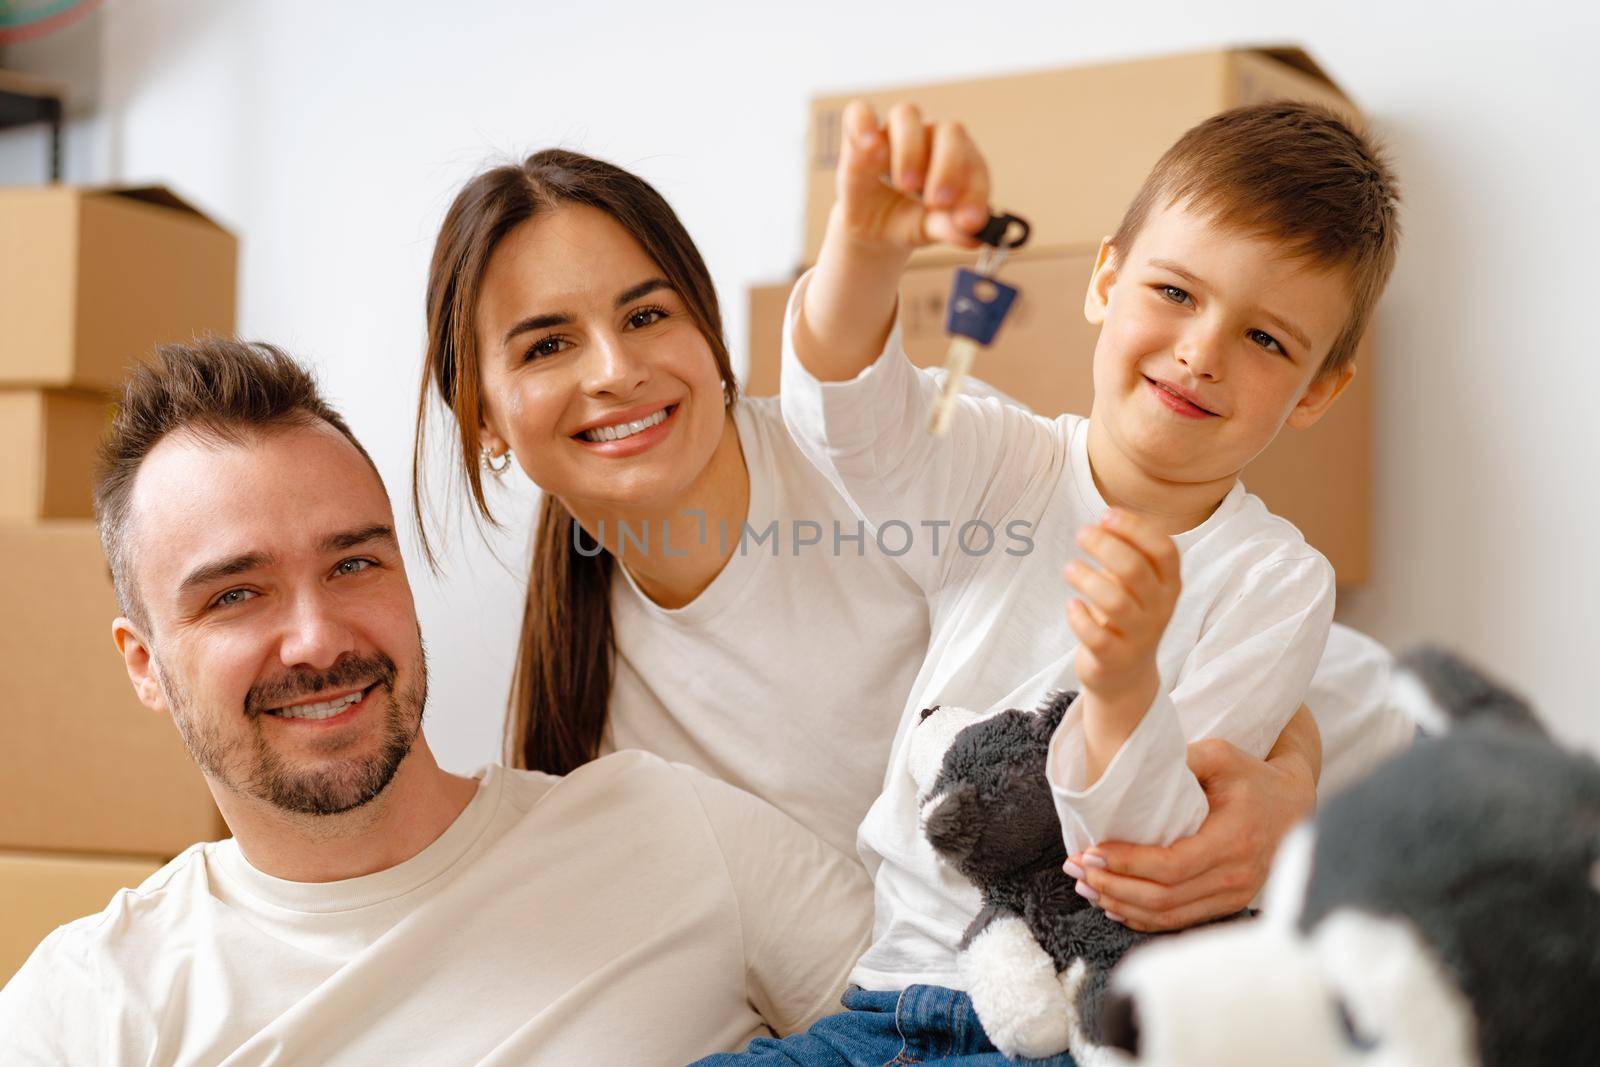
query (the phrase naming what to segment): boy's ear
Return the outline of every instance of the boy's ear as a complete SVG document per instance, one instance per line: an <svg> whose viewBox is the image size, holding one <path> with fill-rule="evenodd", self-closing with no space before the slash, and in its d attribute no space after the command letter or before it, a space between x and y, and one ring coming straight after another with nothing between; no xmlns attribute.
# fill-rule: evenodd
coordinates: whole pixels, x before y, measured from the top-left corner
<svg viewBox="0 0 1600 1067"><path fill-rule="evenodd" d="M1329 374L1321 375L1313 381L1289 415L1285 424L1293 429L1305 429L1315 424L1351 382L1357 370L1355 363L1346 363L1339 371Z"/></svg>
<svg viewBox="0 0 1600 1067"><path fill-rule="evenodd" d="M152 710L165 713L169 712L164 693L155 674L154 662L149 645L130 620L124 617L119 617L113 621L113 641L124 658L126 670L139 701Z"/></svg>
<svg viewBox="0 0 1600 1067"><path fill-rule="evenodd" d="M1088 322L1097 326L1103 323L1108 305L1111 287L1116 277L1118 255L1108 236L1102 239L1086 293L1084 308L1085 317Z"/></svg>

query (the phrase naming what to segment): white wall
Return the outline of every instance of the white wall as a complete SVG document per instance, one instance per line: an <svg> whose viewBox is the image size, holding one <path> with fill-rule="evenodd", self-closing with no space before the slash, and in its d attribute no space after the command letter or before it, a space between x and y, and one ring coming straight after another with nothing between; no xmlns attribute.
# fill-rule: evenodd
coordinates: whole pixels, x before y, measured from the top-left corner
<svg viewBox="0 0 1600 1067"><path fill-rule="evenodd" d="M107 12L103 172L79 177L170 182L242 235L241 333L282 343L313 361L401 500L408 490L411 420L422 341L422 292L433 231L456 187L487 160L556 143L603 155L648 177L676 207L715 273L735 350L744 344L744 287L781 276L798 260L807 96L820 91L933 80L1239 42L1302 42L1386 131L1404 183L1406 237L1378 336L1377 555L1373 585L1343 604L1348 618L1395 645L1431 638L1466 650L1530 692L1566 734L1600 747L1600 726L1582 660L1600 634L1600 584L1591 555L1597 464L1594 247L1600 243L1595 63L1600 23L1577 4L1410 4L1356 0L1338 6L1226 0L1206 4L938 3L904 5L822 2L800 5L608 3L568 6L488 3L123 0ZM429 736L445 765L462 769L495 757L520 604L520 562L531 497L513 503L502 564L470 533L450 554L442 582L412 567L434 671Z"/></svg>

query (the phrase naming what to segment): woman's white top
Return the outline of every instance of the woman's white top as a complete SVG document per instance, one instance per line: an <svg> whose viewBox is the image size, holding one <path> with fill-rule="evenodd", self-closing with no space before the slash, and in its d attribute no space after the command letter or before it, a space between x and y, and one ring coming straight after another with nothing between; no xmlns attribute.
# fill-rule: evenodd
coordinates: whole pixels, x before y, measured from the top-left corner
<svg viewBox="0 0 1600 1067"><path fill-rule="evenodd" d="M605 748L640 748L695 767L764 798L846 854L855 855L857 826L881 788L895 726L929 642L928 609L920 590L880 550L860 519L796 447L783 425L777 397L740 399L733 413L751 482L746 530L704 531L737 546L723 570L693 602L677 610L662 609L641 592L623 565L616 569L611 598L617 653Z"/></svg>

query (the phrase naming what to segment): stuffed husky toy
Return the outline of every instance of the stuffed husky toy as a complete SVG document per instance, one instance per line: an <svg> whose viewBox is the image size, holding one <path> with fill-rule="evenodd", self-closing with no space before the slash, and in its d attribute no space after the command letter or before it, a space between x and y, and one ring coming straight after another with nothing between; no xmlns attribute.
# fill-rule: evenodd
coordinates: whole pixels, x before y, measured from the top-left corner
<svg viewBox="0 0 1600 1067"><path fill-rule="evenodd" d="M984 906L963 936L959 964L964 984L986 1033L997 1048L1011 1057L1043 1058L1070 1049L1082 1067L1092 1067L1099 1038L1100 1000L1111 968L1129 948L1147 938L1113 921L1075 892L1073 880L1062 870L1067 855L1045 770L1049 741L1076 693L1054 694L1038 712L1011 709L987 717L949 706L926 709L911 736L909 765L921 799L922 830L938 855L979 888Z"/></svg>
<svg viewBox="0 0 1600 1067"><path fill-rule="evenodd" d="M1520 701L1445 653L1411 656L1402 684L1416 696L1418 724L1451 729L1415 746L1327 804L1314 823L1294 831L1277 856L1261 920L1173 937L1135 951L1114 971L1104 1007L1105 1035L1122 1049L1110 1062L1158 1067L1231 1067L1242 1064L1391 1067L1552 1067L1600 1064L1600 763L1552 744Z"/></svg>

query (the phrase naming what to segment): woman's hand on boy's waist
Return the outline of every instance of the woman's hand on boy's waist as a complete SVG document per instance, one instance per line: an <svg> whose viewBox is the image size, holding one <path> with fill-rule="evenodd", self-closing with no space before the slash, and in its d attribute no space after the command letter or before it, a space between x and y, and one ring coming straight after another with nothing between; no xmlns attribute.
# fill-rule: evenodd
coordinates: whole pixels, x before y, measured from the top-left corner
<svg viewBox="0 0 1600 1067"><path fill-rule="evenodd" d="M1277 847L1290 828L1316 810L1316 779L1320 764L1320 739L1308 709L1301 708L1266 761L1258 760L1224 740L1201 740L1188 746L1188 764L1206 793L1210 811L1198 832L1167 847L1106 842L1068 859L1069 871L1094 893L1094 904L1132 929L1149 932L1178 930L1234 913L1249 905L1265 884Z"/></svg>

